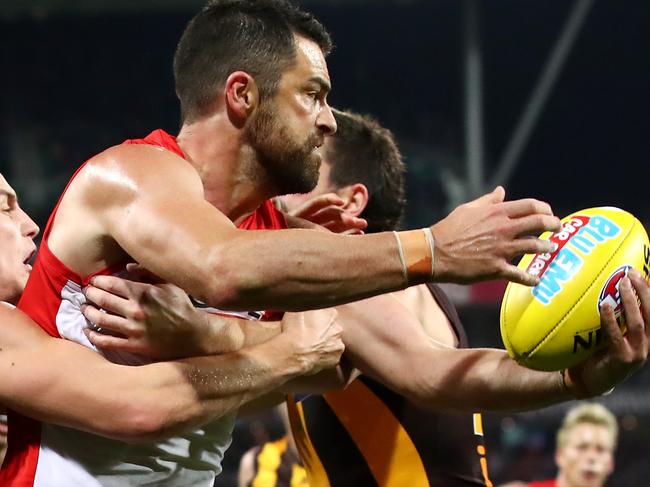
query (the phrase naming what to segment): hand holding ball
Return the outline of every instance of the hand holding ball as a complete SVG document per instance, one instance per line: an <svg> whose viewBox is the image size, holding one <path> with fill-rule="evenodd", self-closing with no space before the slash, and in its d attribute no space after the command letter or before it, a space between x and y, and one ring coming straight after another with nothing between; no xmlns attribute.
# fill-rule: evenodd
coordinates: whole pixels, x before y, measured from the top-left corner
<svg viewBox="0 0 650 487"><path fill-rule="evenodd" d="M538 370L561 370L583 362L603 345L600 321L600 307L608 302L614 310L621 326L625 327L618 284L631 268L638 269L647 279L650 269L650 244L645 229L633 215L617 208L601 207L579 211L563 219L561 232L546 233L539 237L556 243L556 250L549 254L526 255L517 266L540 277L541 282L533 288L511 283L507 287L501 307L501 332L503 341L510 356L523 365Z"/></svg>

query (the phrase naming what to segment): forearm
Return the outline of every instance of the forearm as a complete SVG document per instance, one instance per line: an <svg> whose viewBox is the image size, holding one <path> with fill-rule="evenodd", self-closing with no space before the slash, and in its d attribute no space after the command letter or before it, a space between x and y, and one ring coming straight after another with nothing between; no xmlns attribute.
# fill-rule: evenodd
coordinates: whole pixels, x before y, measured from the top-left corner
<svg viewBox="0 0 650 487"><path fill-rule="evenodd" d="M210 266L218 271L218 276L211 280L211 286L196 284L204 295L204 300L224 309L274 309L294 311L331 306L364 298L370 295L401 289L405 286L400 260L394 236L388 233L359 237L347 237L324 232L304 230L239 232L230 237L215 254L214 264ZM251 266L251 256L257 256L255 263Z"/></svg>
<svg viewBox="0 0 650 487"><path fill-rule="evenodd" d="M153 376L161 378L155 389L155 393L160 399L174 397L173 402L157 409L158 418L151 429L153 438L167 437L192 428L238 410L244 404L271 391L278 389L287 381L304 373L304 366L293 359L290 346L282 336L263 344L246 348L234 353L218 356L194 358L172 363L161 363L153 365L157 370L150 371Z"/></svg>
<svg viewBox="0 0 650 487"><path fill-rule="evenodd" d="M572 393L564 387L560 373L535 371L521 366L511 359L504 350L492 349L439 349L434 352L421 353L413 362L410 374L413 379L402 384L402 393L424 408L435 410L462 411L520 411L534 409L573 399Z"/></svg>
<svg viewBox="0 0 650 487"><path fill-rule="evenodd" d="M201 339L201 349L205 355L219 354L235 352L247 347L258 345L266 342L278 336L281 332L281 322L273 322L253 321L245 319L226 317L218 315L208 315L206 331Z"/></svg>
<svg viewBox="0 0 650 487"><path fill-rule="evenodd" d="M282 336L269 342L236 353L171 362L162 362L139 367L129 367L112 364L95 353L63 340L47 339L55 344L42 351L48 355L48 364L35 363L33 350L11 354L12 371L28 371L28 377L17 373L10 374L4 385L9 392L0 399L10 408L42 421L58 424L125 441L148 441L185 431L234 411L242 404L279 386L303 372L303 366L294 361L289 343Z"/></svg>
<svg viewBox="0 0 650 487"><path fill-rule="evenodd" d="M570 399L570 395L564 390L559 373L538 372L524 368L509 358L505 351L493 349L457 349L437 344L426 334L417 317L392 296L379 296L365 301L352 303L339 308L339 318L343 326L347 358L363 373L384 384L396 392L429 409L457 411L498 411L531 409Z"/></svg>

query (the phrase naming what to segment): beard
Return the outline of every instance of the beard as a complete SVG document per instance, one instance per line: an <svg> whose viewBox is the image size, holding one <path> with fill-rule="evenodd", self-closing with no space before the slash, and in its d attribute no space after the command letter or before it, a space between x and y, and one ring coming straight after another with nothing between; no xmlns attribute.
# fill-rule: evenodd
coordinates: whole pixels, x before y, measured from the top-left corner
<svg viewBox="0 0 650 487"><path fill-rule="evenodd" d="M245 137L256 153L260 166L265 169L271 181L278 190L278 194L307 193L314 189L318 181L321 162L320 154L314 153L314 149L321 141L323 137L316 133L312 133L303 144L295 140L286 124L280 118L272 102L268 101L260 104L256 115L246 130Z"/></svg>

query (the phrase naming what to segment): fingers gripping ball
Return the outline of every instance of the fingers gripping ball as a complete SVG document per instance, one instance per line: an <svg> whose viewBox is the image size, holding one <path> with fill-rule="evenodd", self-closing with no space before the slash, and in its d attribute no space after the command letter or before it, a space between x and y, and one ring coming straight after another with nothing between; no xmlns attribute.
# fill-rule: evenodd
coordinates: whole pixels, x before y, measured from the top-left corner
<svg viewBox="0 0 650 487"><path fill-rule="evenodd" d="M579 211L563 219L561 232L546 233L539 237L556 243L556 250L549 254L526 255L517 266L540 277L541 282L533 288L511 283L507 287L501 308L501 333L504 344L512 358L526 367L541 370L562 370L582 362L602 346L604 341L601 331L599 309L606 302L614 308L619 324L624 329L624 318L618 286L621 278L633 267L648 277L650 265L650 246L647 233L641 224L633 215L617 208L601 207Z"/></svg>

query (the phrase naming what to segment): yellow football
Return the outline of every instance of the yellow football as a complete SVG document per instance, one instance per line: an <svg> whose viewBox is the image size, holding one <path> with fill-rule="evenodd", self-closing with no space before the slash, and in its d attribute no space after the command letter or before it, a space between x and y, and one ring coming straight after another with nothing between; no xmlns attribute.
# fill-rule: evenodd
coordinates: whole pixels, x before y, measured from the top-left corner
<svg viewBox="0 0 650 487"><path fill-rule="evenodd" d="M540 238L550 240L557 245L553 253L524 256L518 266L540 277L541 282L533 288L511 283L507 287L501 306L501 333L504 344L510 356L523 365L532 369L553 371L571 367L585 360L601 347L604 341L601 331L599 309L604 302L613 304L620 327L624 330L625 326L618 286L621 278L633 267L648 277L650 266L650 244L644 226L630 213L611 207L599 207L576 212L563 219L561 231L557 233L544 233Z"/></svg>

